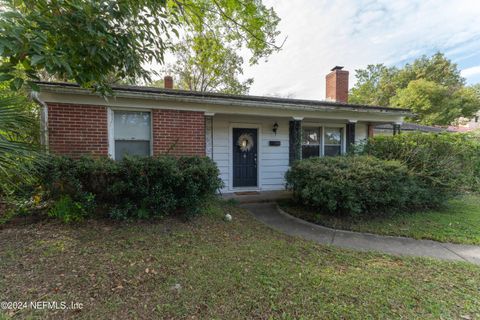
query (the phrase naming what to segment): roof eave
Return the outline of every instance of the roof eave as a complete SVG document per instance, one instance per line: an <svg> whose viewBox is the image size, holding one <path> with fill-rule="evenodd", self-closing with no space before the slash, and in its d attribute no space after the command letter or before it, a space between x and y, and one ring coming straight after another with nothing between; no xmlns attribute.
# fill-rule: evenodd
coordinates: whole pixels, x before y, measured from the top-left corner
<svg viewBox="0 0 480 320"><path fill-rule="evenodd" d="M298 103L292 103L263 101L243 99L241 100L233 98L221 97L197 96L174 94L170 94L166 92L148 92L129 90L125 90L121 88L114 88L114 97L144 99L163 101L172 101L190 103L195 103L236 106L251 107L259 107L279 109L293 110L314 111L318 110L327 111L347 111L371 113L391 114L401 116L412 116L412 113L403 109L372 107L358 107L350 105L334 105L327 103L323 104L320 102L316 105L310 105ZM91 95L96 95L89 90L74 86L64 86L56 84L51 84L39 83L39 87L46 92L62 94Z"/></svg>

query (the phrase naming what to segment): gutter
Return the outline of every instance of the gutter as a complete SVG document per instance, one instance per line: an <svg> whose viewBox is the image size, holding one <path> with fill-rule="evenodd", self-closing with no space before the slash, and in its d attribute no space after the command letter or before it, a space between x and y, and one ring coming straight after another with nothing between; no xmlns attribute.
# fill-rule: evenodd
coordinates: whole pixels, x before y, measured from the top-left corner
<svg viewBox="0 0 480 320"><path fill-rule="evenodd" d="M40 106L40 139L41 145L45 146L45 147L48 153L48 147L49 143L48 138L49 137L48 130L48 107L45 101L41 100L37 91L31 91L30 94L31 99L35 102Z"/></svg>

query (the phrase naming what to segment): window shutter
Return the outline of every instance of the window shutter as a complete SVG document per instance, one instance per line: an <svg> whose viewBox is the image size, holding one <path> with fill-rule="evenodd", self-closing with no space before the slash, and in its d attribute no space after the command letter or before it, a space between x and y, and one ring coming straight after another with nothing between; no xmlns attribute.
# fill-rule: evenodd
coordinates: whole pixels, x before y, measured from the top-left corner
<svg viewBox="0 0 480 320"><path fill-rule="evenodd" d="M346 128L346 146L347 152L350 152L353 148L354 143L355 145L355 123L347 123Z"/></svg>
<svg viewBox="0 0 480 320"><path fill-rule="evenodd" d="M302 159L301 158L301 144L302 140L301 135L301 120L291 120L289 123L289 164L291 165L294 161Z"/></svg>

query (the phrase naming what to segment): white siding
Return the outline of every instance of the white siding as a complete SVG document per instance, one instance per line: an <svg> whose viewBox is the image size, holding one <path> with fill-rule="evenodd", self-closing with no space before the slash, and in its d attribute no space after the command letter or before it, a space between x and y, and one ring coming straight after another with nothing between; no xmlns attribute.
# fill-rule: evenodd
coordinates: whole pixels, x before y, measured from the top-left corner
<svg viewBox="0 0 480 320"><path fill-rule="evenodd" d="M288 135L289 129L289 122L288 118L272 118L244 116L216 115L213 118L213 159L216 163L220 171L222 179L225 185L221 192L231 192L236 190L232 188L232 173L230 172L232 165L232 143L231 128L254 127L258 126L258 138L260 144L258 150L258 163L259 167L258 176L259 183L258 188L252 187L251 190L281 190L285 188L285 182L284 177L285 173L289 168L289 139ZM368 137L368 127L366 122L358 122L356 125L356 134L355 139L357 144ZM277 147L269 146L269 140L281 141L281 145ZM276 136L272 131L273 125L276 121L279 126Z"/></svg>
<svg viewBox="0 0 480 320"><path fill-rule="evenodd" d="M231 137L231 127L237 127L241 128L244 125L255 126L259 126L258 138L260 143L258 151L259 152L258 159L259 170L258 174L259 182L258 190L281 190L285 188L284 174L288 170L289 150L289 144L288 131L289 123L287 118L259 118L244 116L239 116L215 115L213 122L213 159L217 164L221 173L221 177L225 184L225 186L222 192L232 192L231 159L231 150L232 146ZM269 145L270 140L280 141L282 146L274 147ZM272 131L273 125L276 121L279 126L276 136Z"/></svg>

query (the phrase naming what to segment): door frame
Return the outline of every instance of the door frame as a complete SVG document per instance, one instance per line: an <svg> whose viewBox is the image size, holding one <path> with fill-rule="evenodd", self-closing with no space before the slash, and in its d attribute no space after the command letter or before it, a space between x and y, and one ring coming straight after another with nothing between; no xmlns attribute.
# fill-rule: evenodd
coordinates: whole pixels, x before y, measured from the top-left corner
<svg viewBox="0 0 480 320"><path fill-rule="evenodd" d="M231 122L229 128L228 136L229 156L228 162L229 170L229 176L228 191L256 191L261 190L261 169L262 150L261 146L262 138L262 131L261 133L262 125L259 123L239 123ZM247 187L233 187L233 128L257 129L257 186Z"/></svg>

